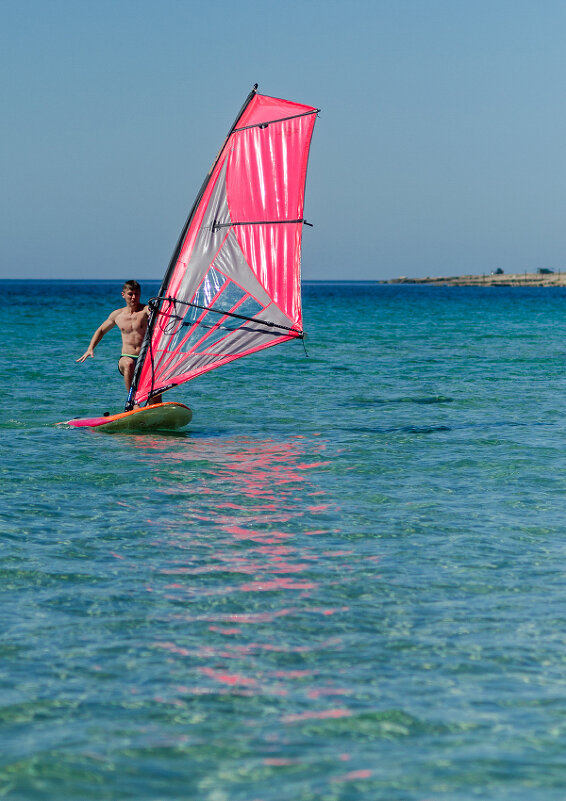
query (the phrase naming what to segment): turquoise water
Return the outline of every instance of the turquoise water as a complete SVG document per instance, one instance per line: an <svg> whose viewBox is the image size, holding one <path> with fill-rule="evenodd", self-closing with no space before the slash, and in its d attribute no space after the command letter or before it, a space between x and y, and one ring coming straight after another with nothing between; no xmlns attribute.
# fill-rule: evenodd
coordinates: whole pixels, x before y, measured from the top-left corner
<svg viewBox="0 0 566 801"><path fill-rule="evenodd" d="M53 425L62 419L121 410L125 394L116 367L120 337L109 333L87 364L74 364L107 312L120 305L120 283L2 283L5 325L0 370L4 391L0 429L2 445L0 687L0 798L24 800L127 799L223 801L395 801L564 799L566 792L566 392L566 290L453 288L332 284L304 287L308 358L299 342L281 346L213 372L169 394L194 408L194 421L184 434L107 436ZM145 284L144 297L158 286Z"/></svg>

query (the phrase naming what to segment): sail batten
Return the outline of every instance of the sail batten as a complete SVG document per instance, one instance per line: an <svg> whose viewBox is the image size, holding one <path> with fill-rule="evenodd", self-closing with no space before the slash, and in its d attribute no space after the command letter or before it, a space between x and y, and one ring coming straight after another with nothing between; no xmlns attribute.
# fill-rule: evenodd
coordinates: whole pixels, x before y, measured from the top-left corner
<svg viewBox="0 0 566 801"><path fill-rule="evenodd" d="M251 125L235 128L233 132L235 133L246 130L256 127L265 128L271 125L304 116L314 115L319 113L319 109L313 109L313 110L287 117L266 121L260 123L256 123Z"/></svg>
<svg viewBox="0 0 566 801"><path fill-rule="evenodd" d="M152 299L150 320L126 407L142 404L161 392L229 362L279 343L303 337L300 283L301 237L305 220L303 215L306 172L311 139L318 108L258 94L253 88L202 185L184 227L157 297Z"/></svg>
<svg viewBox="0 0 566 801"><path fill-rule="evenodd" d="M304 218L299 219L279 220L266 220L244 221L224 223L212 223L211 230L215 231L224 228L252 225L277 225L281 224L304 223L308 224Z"/></svg>
<svg viewBox="0 0 566 801"><path fill-rule="evenodd" d="M277 327L285 330L290 331L299 336L303 336L304 332L298 330L287 326L284 326L279 323L272 322L238 314L233 310L218 309L211 306L203 306L185 301L181 301L171 298L163 298L163 300L168 300L198 309L212 312L217 314L231 317L246 321L258 322L269 327ZM194 326L192 322L186 322L182 317L177 317L181 321L181 325L185 327L190 326ZM248 297L238 302L237 307L245 300L252 297L250 294ZM174 319L175 315L170 315L170 319ZM194 325L200 324L197 321Z"/></svg>

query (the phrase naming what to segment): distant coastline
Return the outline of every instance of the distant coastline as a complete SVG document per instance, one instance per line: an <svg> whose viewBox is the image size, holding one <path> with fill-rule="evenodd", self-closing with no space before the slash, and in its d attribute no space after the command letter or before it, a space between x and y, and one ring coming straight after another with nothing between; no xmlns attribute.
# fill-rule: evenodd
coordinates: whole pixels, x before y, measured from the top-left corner
<svg viewBox="0 0 566 801"><path fill-rule="evenodd" d="M566 286L566 272L550 272L522 273L494 273L490 274L416 278L400 277L395 279L378 281L382 284L425 284L441 286L480 286L503 287L515 286L544 287L553 287Z"/></svg>

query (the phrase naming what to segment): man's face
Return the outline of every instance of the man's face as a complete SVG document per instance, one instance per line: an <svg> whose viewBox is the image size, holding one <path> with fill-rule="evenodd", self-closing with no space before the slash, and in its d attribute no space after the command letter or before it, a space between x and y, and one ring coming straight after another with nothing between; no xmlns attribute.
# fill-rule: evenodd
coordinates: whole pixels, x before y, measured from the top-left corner
<svg viewBox="0 0 566 801"><path fill-rule="evenodd" d="M136 308L139 303L140 298L140 294L139 290L134 290L130 288L125 288L122 293L122 296L128 306Z"/></svg>

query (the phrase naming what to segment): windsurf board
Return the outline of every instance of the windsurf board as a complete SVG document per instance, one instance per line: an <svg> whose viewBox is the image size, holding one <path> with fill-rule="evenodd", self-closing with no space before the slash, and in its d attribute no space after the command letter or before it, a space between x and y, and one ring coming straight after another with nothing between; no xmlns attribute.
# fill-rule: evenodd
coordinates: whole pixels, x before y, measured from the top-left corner
<svg viewBox="0 0 566 801"><path fill-rule="evenodd" d="M172 402L167 402L144 407L130 411L107 416L67 420L64 424L79 428L88 428L107 433L122 433L154 431L172 431L181 429L191 421L192 415L191 409L183 404Z"/></svg>

